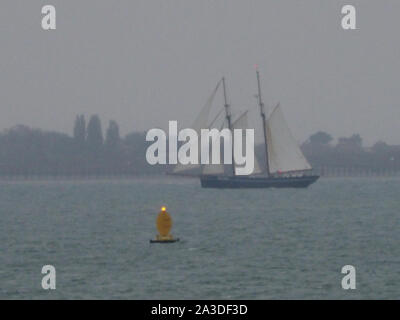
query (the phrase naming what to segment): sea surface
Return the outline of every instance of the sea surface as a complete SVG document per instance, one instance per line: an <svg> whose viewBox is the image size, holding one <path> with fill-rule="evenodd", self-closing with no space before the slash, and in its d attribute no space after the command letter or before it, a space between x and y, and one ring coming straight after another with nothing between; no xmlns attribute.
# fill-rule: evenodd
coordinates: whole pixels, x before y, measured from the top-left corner
<svg viewBox="0 0 400 320"><path fill-rule="evenodd" d="M400 178L331 178L321 179L307 189L214 190L201 189L199 181L194 179L160 178L140 178L129 180L53 181L0 182L0 299L400 299ZM178 244L150 244L148 240L156 236L155 220L162 205L166 206L174 221L173 235L182 239ZM56 290L42 290L42 266L49 264L56 268ZM356 290L343 290L341 268L346 265L353 265L356 269Z"/></svg>

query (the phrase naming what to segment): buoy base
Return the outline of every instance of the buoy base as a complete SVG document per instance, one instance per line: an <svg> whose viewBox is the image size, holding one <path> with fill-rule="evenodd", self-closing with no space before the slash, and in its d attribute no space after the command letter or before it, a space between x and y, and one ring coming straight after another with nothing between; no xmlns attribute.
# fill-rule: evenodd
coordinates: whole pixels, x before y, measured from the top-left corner
<svg viewBox="0 0 400 320"><path fill-rule="evenodd" d="M178 238L174 239L166 240L150 240L150 243L172 243L179 242L180 239Z"/></svg>
<svg viewBox="0 0 400 320"><path fill-rule="evenodd" d="M179 240L179 238L173 238L172 235L165 236L157 235L155 240L150 240L150 243L171 243L178 242Z"/></svg>

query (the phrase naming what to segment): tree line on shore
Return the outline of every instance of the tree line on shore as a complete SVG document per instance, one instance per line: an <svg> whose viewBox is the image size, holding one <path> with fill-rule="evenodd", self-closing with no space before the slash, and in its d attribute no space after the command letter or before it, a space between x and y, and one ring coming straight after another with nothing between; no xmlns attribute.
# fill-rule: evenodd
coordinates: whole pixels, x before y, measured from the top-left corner
<svg viewBox="0 0 400 320"><path fill-rule="evenodd" d="M77 115L75 122L72 136L63 133L46 131L38 129L33 129L23 125L18 125L0 133L0 176L31 176L38 175L61 176L122 175L156 174L163 172L164 168L147 165L145 155L147 145L144 132L132 132L121 138L118 124L114 121L110 121L104 137L100 118L96 115L91 116L87 125L84 115Z"/></svg>
<svg viewBox="0 0 400 320"><path fill-rule="evenodd" d="M104 135L100 118L96 115L91 116L87 124L84 115L77 115L75 122L72 136L62 133L33 129L23 125L17 125L0 133L0 177L25 176L79 176L136 175L163 174L171 171L171 166L160 165L152 166L146 162L146 151L151 142L146 142L146 132L132 132L121 138L118 124L114 121L110 120ZM328 133L320 131L312 135L301 147L306 157L315 169L322 174L326 171L338 169L347 169L353 172L382 172L382 168L391 172L400 172L400 146L392 146L382 142L378 142L370 148L363 147L361 135L355 134L350 137L340 137L335 144L332 137ZM265 163L265 157L262 145L257 145L256 154L261 163Z"/></svg>
<svg viewBox="0 0 400 320"><path fill-rule="evenodd" d="M310 136L311 137L301 145L302 149L307 158L316 170L322 175L336 172L340 175L344 173L347 175L360 175L379 174L377 175L397 174L400 170L400 145L389 145L382 141L378 141L371 147L363 147L361 135L355 134L349 137L340 137L334 145L332 136L325 132L320 131Z"/></svg>

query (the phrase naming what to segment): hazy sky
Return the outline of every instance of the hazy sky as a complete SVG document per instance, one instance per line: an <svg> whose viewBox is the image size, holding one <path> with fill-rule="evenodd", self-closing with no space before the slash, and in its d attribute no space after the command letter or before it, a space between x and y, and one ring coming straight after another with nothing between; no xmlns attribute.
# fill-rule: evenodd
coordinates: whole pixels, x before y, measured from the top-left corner
<svg viewBox="0 0 400 320"><path fill-rule="evenodd" d="M1 0L0 8L0 130L19 124L71 133L76 113L99 114L105 127L110 119L114 119L120 124L122 133L156 127L167 127L168 120L177 120L183 126L189 126L220 78L225 75L233 108L241 108L255 105L256 83L254 65L259 64L266 105L280 101L290 126L298 140L302 141L317 130L325 130L337 137L360 133L368 146L380 139L395 144L400 144L400 39L400 0L349 0L345 1L299 0L117 0L65 0ZM344 31L341 27L341 6L352 3L357 9L357 31ZM44 31L41 27L41 7L46 4L53 4L57 11L57 31Z"/></svg>

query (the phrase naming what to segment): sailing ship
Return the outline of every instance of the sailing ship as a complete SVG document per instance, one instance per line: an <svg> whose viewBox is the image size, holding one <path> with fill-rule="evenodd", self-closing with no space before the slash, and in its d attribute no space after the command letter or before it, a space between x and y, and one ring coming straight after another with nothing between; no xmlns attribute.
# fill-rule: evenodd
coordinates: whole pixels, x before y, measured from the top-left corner
<svg viewBox="0 0 400 320"><path fill-rule="evenodd" d="M261 93L260 75L257 69L257 79L258 93L257 97L262 125L263 138L265 154L265 163L264 170L261 170L257 158L254 159L254 169L251 175L241 176L236 174L237 165L232 151L232 164L229 172L225 172L226 167L222 164L211 164L205 165L191 164L185 165L179 164L174 168L173 173L179 175L193 175L193 170L200 169L199 175L202 188L305 188L318 180L319 176L312 174L312 168L300 149L285 120L280 104L278 103L271 113L267 116ZM233 133L233 129L248 129L248 110L243 113L233 122L231 108L228 102L225 81L223 77L191 127L199 133L202 128L212 128L221 114L225 113L221 130L225 126ZM208 119L212 103L222 81L224 106L210 123Z"/></svg>

